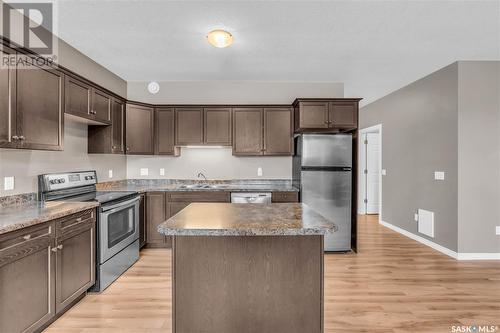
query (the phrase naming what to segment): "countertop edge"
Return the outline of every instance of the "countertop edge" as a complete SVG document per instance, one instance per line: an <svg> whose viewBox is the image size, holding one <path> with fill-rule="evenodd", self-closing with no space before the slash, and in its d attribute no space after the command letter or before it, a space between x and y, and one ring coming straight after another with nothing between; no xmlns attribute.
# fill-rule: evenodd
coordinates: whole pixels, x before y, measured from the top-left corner
<svg viewBox="0 0 500 333"><path fill-rule="evenodd" d="M69 207L59 212L48 212L37 217L33 218L29 218L25 220L20 221L8 226L0 227L0 236L8 233L51 221L57 219L89 209L99 207L99 203L95 202L79 202L78 205L80 206ZM22 206L18 208L22 210Z"/></svg>

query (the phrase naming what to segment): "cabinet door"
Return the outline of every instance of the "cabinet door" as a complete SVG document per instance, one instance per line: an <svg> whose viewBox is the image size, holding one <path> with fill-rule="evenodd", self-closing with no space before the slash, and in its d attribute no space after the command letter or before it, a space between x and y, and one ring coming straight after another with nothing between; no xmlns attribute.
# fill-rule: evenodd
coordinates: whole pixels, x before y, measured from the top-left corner
<svg viewBox="0 0 500 333"><path fill-rule="evenodd" d="M232 133L231 128L232 123L231 118L231 108L204 108L204 143L210 145L216 145L231 146L231 137Z"/></svg>
<svg viewBox="0 0 500 333"><path fill-rule="evenodd" d="M233 111L233 155L263 155L263 109L259 108L235 108Z"/></svg>
<svg viewBox="0 0 500 333"><path fill-rule="evenodd" d="M91 87L87 84L70 76L66 76L65 81L65 113L86 118L90 118L91 96Z"/></svg>
<svg viewBox="0 0 500 333"><path fill-rule="evenodd" d="M317 102L311 101L309 102L299 102L299 128L304 129L312 128L317 129L328 128L328 102Z"/></svg>
<svg viewBox="0 0 500 333"><path fill-rule="evenodd" d="M156 115L155 124L155 140L156 148L155 153L161 155L173 155L176 153L174 144L175 136L174 108L160 108L155 110L155 117Z"/></svg>
<svg viewBox="0 0 500 333"><path fill-rule="evenodd" d="M264 155L292 155L293 146L292 111L290 108L266 108L264 111Z"/></svg>
<svg viewBox="0 0 500 333"><path fill-rule="evenodd" d="M111 97L107 94L101 91L96 89L92 89L92 108L91 113L93 114L93 118L98 121L107 122L109 123L111 119Z"/></svg>
<svg viewBox="0 0 500 333"><path fill-rule="evenodd" d="M140 196L139 211L139 242L140 248L141 248L146 245L147 239L147 222L146 217L147 219L146 210L146 198L145 194L141 194Z"/></svg>
<svg viewBox="0 0 500 333"><path fill-rule="evenodd" d="M18 144L16 129L16 104L15 106L16 98L16 72L14 66L9 66L10 62L8 62L0 67L0 147L5 148L16 148ZM15 57L15 52L5 47L0 50L0 55L1 59L9 59L9 57Z"/></svg>
<svg viewBox="0 0 500 333"><path fill-rule="evenodd" d="M154 109L152 108L131 104L127 104L126 111L126 154L139 154L148 155L154 153Z"/></svg>
<svg viewBox="0 0 500 333"><path fill-rule="evenodd" d="M166 196L165 192L148 192L146 197L147 217L147 242L148 246L155 247L166 247L165 239L164 235L160 234L157 230L158 225L165 221L168 215L167 216Z"/></svg>
<svg viewBox="0 0 500 333"><path fill-rule="evenodd" d="M95 283L95 219L90 219L81 221L75 220L74 224L68 227L57 240L56 244L57 248L56 267L56 313L60 313L63 310ZM74 221L69 220L70 224Z"/></svg>
<svg viewBox="0 0 500 333"><path fill-rule="evenodd" d="M38 68L34 69L32 65L28 70L21 65L17 70L17 130L21 143L21 148L31 149L52 150L63 150L63 121L64 75L60 72L53 69L45 68ZM27 59L24 55L22 59Z"/></svg>
<svg viewBox="0 0 500 333"><path fill-rule="evenodd" d="M329 103L329 121L330 127L335 128L349 129L353 129L357 128L358 106L358 102L344 101L335 101Z"/></svg>
<svg viewBox="0 0 500 333"><path fill-rule="evenodd" d="M111 151L114 153L125 153L124 140L124 132L125 114L124 116L125 111L124 104L121 100L113 99L112 106L112 124L111 128L112 134L112 147Z"/></svg>
<svg viewBox="0 0 500 333"><path fill-rule="evenodd" d="M46 224L17 231L0 236L0 332L32 332L37 331L55 315L54 289L55 285L55 253L51 250L54 246L53 223Z"/></svg>
<svg viewBox="0 0 500 333"><path fill-rule="evenodd" d="M176 133L176 137L175 144L180 146L183 145L203 145L203 108L175 108Z"/></svg>

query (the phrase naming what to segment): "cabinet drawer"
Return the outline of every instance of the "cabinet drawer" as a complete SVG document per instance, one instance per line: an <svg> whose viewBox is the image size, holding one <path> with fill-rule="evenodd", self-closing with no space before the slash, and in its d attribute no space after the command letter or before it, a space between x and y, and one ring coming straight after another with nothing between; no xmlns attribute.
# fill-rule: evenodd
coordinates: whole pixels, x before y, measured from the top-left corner
<svg viewBox="0 0 500 333"><path fill-rule="evenodd" d="M275 203L297 202L298 202L298 192L290 191L288 192L273 192L272 195L272 202Z"/></svg>
<svg viewBox="0 0 500 333"><path fill-rule="evenodd" d="M53 223L48 222L43 224L16 231L0 236L0 267L28 255L41 249L49 246L53 243L54 237L54 230Z"/></svg>
<svg viewBox="0 0 500 333"><path fill-rule="evenodd" d="M230 193L221 191L209 191L205 192L176 192L170 194L169 201L174 202L230 202Z"/></svg>
<svg viewBox="0 0 500 333"><path fill-rule="evenodd" d="M93 226L95 219L95 209L90 209L80 212L76 213L60 219L56 220L56 233L57 237L67 237L72 235L72 234L80 232Z"/></svg>

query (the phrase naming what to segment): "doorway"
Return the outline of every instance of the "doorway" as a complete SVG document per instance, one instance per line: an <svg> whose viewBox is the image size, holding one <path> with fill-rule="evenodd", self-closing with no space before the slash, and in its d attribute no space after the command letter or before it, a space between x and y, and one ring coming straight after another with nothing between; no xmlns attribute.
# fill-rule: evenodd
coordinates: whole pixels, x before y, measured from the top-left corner
<svg viewBox="0 0 500 333"><path fill-rule="evenodd" d="M382 125L377 125L372 127L360 130L359 150L359 168L358 211L359 214L378 214L380 217L382 206Z"/></svg>

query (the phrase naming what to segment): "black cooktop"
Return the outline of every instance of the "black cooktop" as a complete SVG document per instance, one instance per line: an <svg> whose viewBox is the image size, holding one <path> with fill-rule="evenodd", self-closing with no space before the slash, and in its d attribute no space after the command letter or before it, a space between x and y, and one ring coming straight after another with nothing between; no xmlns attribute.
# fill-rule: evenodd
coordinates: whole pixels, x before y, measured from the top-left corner
<svg viewBox="0 0 500 333"><path fill-rule="evenodd" d="M102 204L111 202L118 201L131 197L135 196L139 193L132 191L96 191L66 198L62 198L59 200L68 201L79 202L96 201Z"/></svg>

